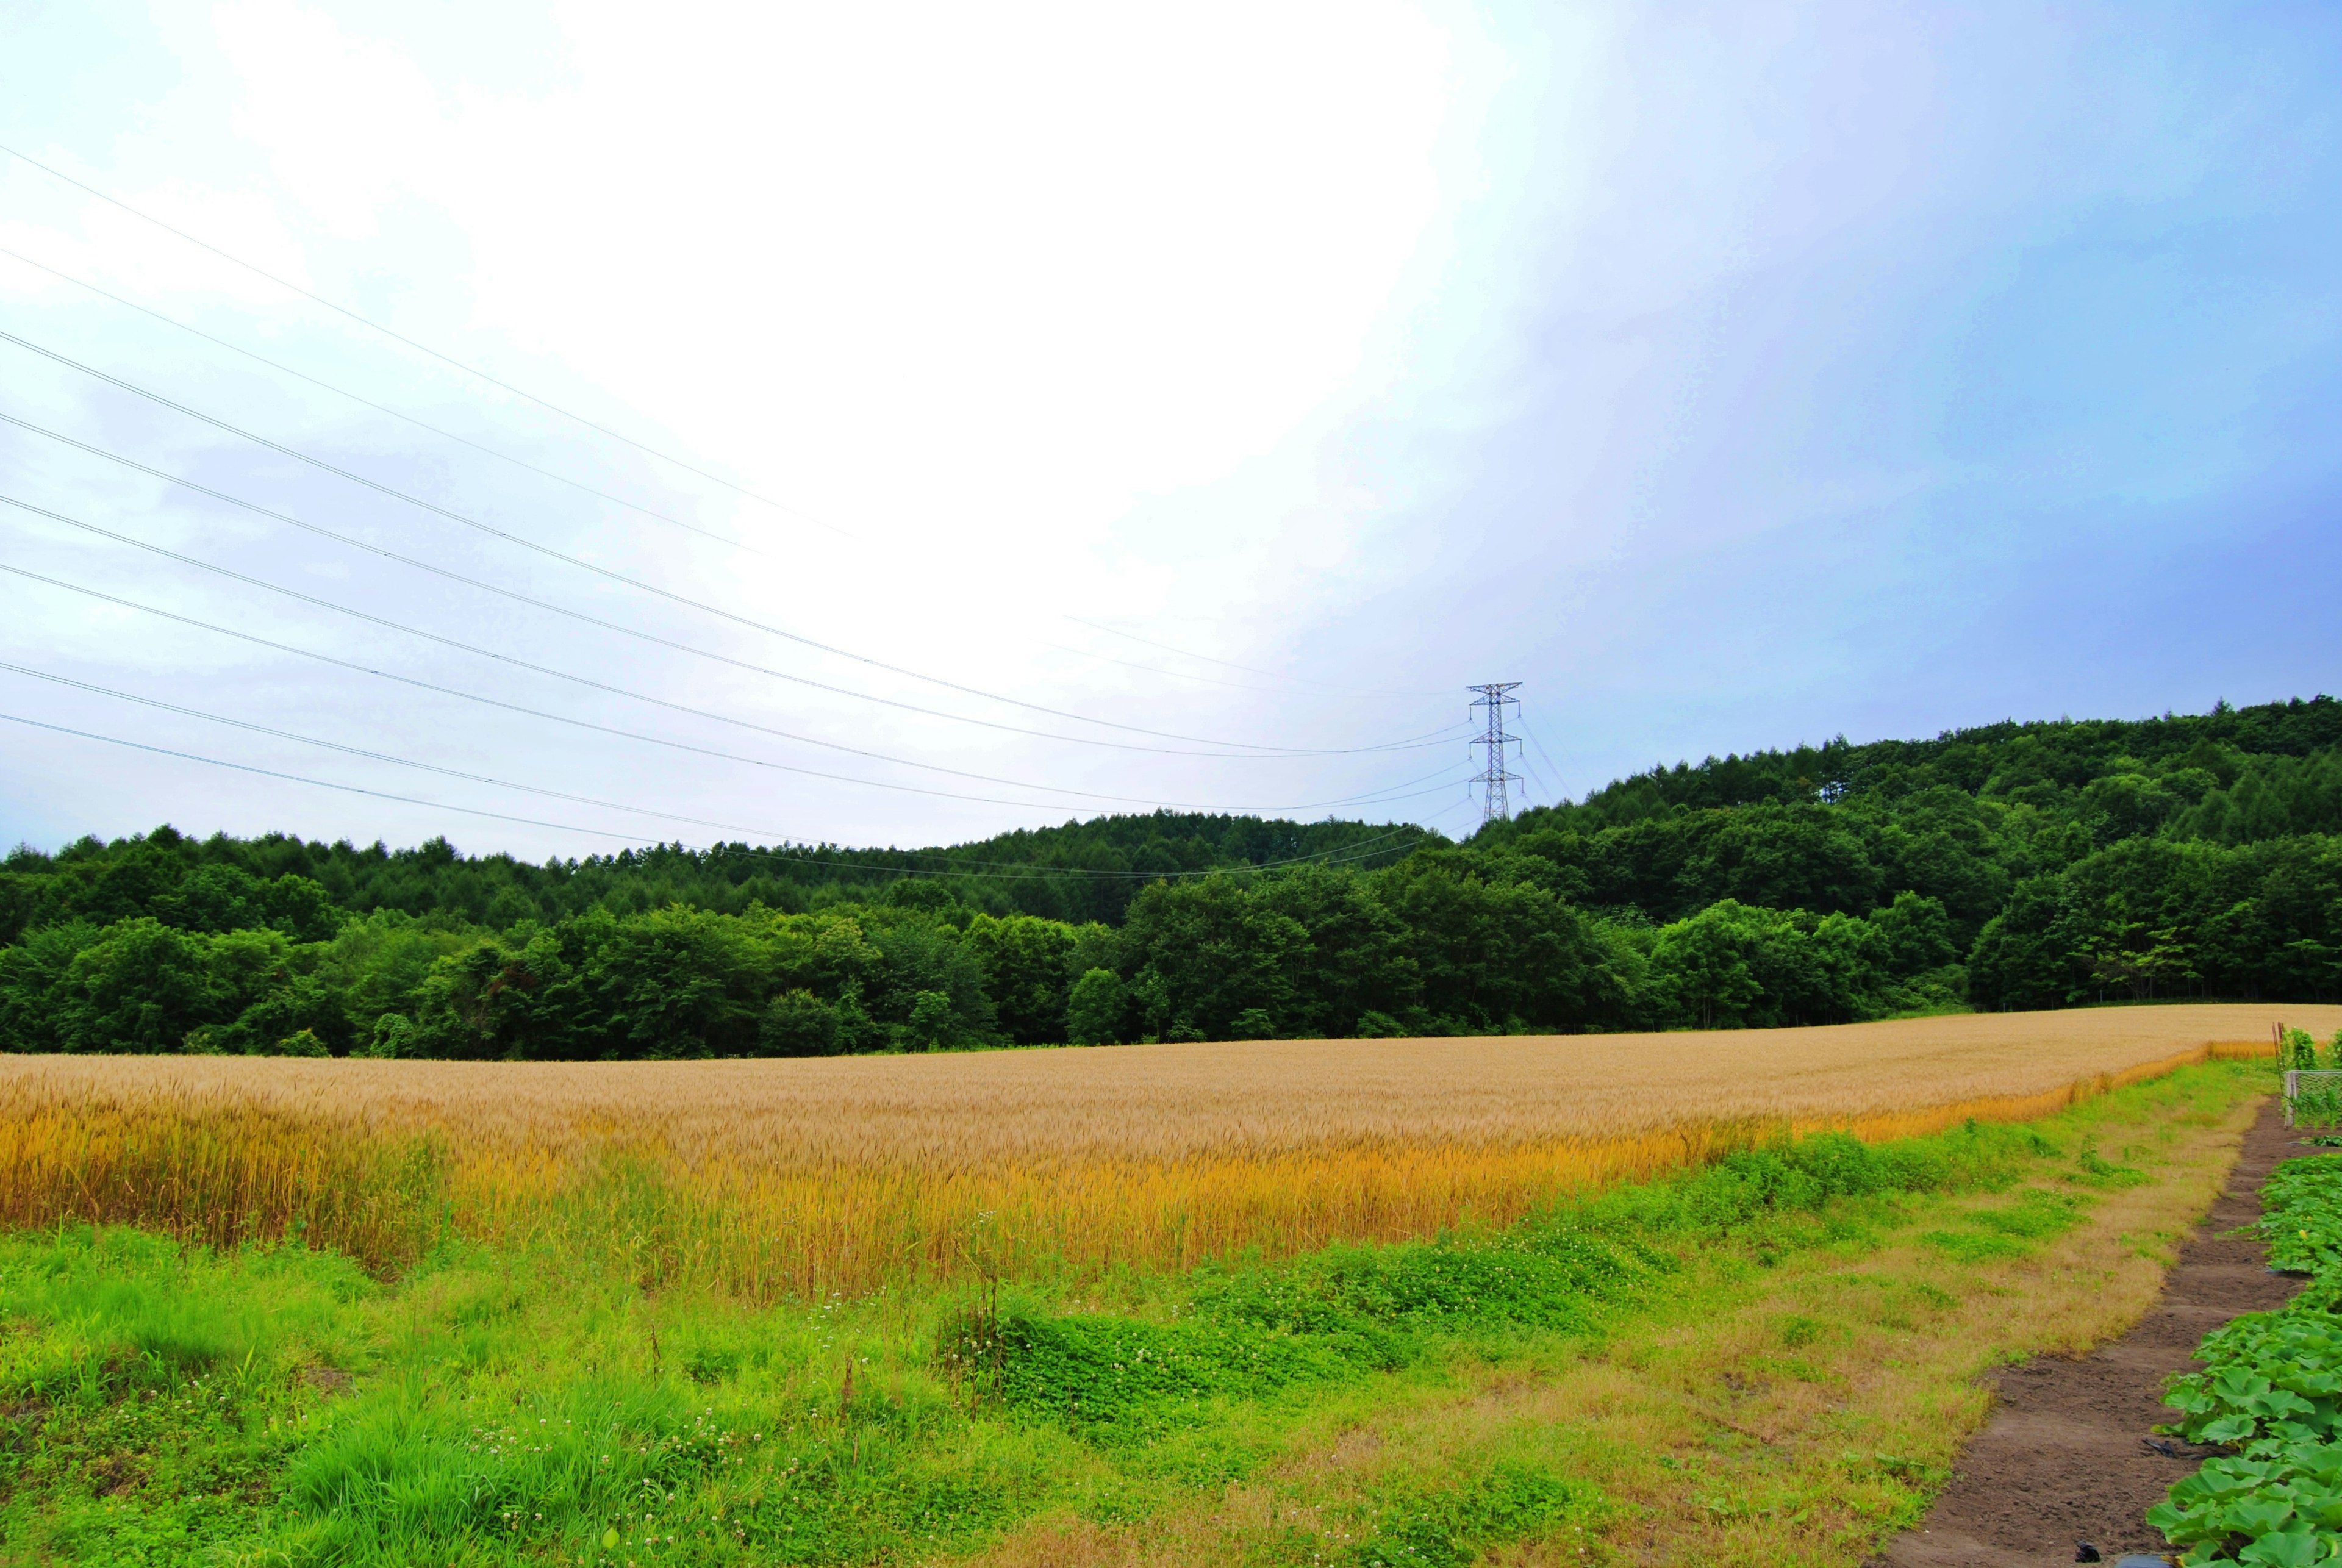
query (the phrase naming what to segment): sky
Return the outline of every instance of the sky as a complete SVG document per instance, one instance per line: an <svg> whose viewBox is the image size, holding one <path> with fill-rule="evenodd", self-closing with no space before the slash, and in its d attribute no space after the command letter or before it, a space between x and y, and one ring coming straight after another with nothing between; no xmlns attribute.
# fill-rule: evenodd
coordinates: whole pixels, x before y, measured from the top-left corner
<svg viewBox="0 0 2342 1568"><path fill-rule="evenodd" d="M1479 822L1467 684L1519 682L1518 804L1573 797L1648 764L1805 742L1912 736L2007 718L2133 717L2341 689L2342 13L2325 5L1185 4L1177 5L0 5L0 841L41 846L174 826L573 857L652 841L926 844L1157 806L1421 823L1460 836Z"/></svg>

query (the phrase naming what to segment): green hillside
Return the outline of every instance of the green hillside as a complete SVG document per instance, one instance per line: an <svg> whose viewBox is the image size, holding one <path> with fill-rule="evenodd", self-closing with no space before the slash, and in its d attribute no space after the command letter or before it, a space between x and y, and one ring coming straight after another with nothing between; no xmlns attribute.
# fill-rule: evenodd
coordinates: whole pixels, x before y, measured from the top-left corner
<svg viewBox="0 0 2342 1568"><path fill-rule="evenodd" d="M2001 724L1918 741L1811 746L1651 769L1565 805L1530 810L1460 844L1406 825L1159 814L1101 818L946 848L676 847L535 865L432 843L410 850L155 833L9 856L0 882L0 1048L21 1051L277 1050L578 1058L908 1049L1083 1041L1767 1025L1852 1020L1904 1012L2201 996L2330 1001L2342 984L2342 703L2326 697L2146 720Z"/></svg>

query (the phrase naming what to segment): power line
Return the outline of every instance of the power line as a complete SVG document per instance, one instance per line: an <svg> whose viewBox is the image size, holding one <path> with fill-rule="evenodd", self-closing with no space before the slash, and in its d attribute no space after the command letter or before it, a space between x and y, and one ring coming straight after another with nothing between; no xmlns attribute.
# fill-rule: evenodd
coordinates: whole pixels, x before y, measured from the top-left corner
<svg viewBox="0 0 2342 1568"><path fill-rule="evenodd" d="M1535 806L1538 795L1546 792L1546 783L1536 767L1524 752L1521 761L1526 777L1521 791L1522 809L1526 811Z"/></svg>
<svg viewBox="0 0 2342 1568"><path fill-rule="evenodd" d="M754 544L698 525L626 499L445 429L312 375L1 245L0 254L104 298L267 367L439 437L455 443L614 504L734 548L757 554L768 554Z"/></svg>
<svg viewBox="0 0 2342 1568"><path fill-rule="evenodd" d="M657 585L645 580L524 537L254 433L0 328L1 340L248 442L485 534L615 583L723 620L857 664L955 692L1031 712L1124 732L1237 750L1281 754L1317 754L1382 748L1283 748L1197 737L1097 718L973 687L833 645Z"/></svg>
<svg viewBox="0 0 2342 1568"><path fill-rule="evenodd" d="M1524 810L1536 804L1536 795L1546 795L1548 804L1557 803L1561 795L1549 767L1542 769L1530 758L1528 750L1525 749L1520 754L1521 764L1528 777L1531 791L1524 795ZM1534 747L1534 740L1524 723L1522 732ZM1537 752L1542 755L1542 747L1536 747Z"/></svg>
<svg viewBox="0 0 2342 1568"><path fill-rule="evenodd" d="M734 832L759 833L786 841L787 835L757 829L502 779L300 734L202 710L0 660L0 669L75 689L230 727L368 760L436 774L452 778L606 809ZM1087 872L1084 874L1126 874Z"/></svg>
<svg viewBox="0 0 2342 1568"><path fill-rule="evenodd" d="M11 147L0 144L0 151L209 253L365 327L505 392L535 404L583 426L766 505L846 537L846 532L799 512L794 508L575 413L393 330L327 298L281 277Z"/></svg>
<svg viewBox="0 0 2342 1568"><path fill-rule="evenodd" d="M1321 857L1286 862L1265 863L1259 869L1288 869L1302 864L1326 866L1343 865L1392 853L1389 847L1371 847L1374 841L1365 841L1370 847L1348 846L1338 853L1329 853ZM1218 868L1236 874L1256 868L1246 867ZM1394 833L1384 837L1396 836Z"/></svg>
<svg viewBox="0 0 2342 1568"><path fill-rule="evenodd" d="M1412 749L1410 743L1400 743L1391 746L1376 746L1376 747L1358 747L1358 748L1272 748L1273 747L1258 746L1248 744L1210 740L1205 737L1193 737L1156 731L1138 726L1115 724L1112 722L1042 705L960 684L826 644L800 635L736 614L596 565L570 555L534 543L268 440L185 406L174 402L98 370L78 364L65 357L40 347L21 338L16 338L13 335L0 334L27 350L45 355L133 394L175 409L185 415L213 424L216 428L336 474L336 476L366 486L378 492L435 512L450 519L505 540L548 555L550 557L702 611L703 612L726 618L758 630L806 644L833 655L868 664L868 665L906 677L916 679L989 701L996 702L1085 724L1097 724L1164 738L1188 741L1197 744L1216 745L1229 748L1232 751L1274 755L1326 755L1327 754L1356 754L1381 751L1397 749ZM255 275L275 285L314 302L383 335L509 394L536 404L609 438L621 442L643 453L703 477L736 493L783 511L793 511L782 504L675 456L580 415L550 401L514 385L384 325L294 283L262 269L231 253L160 220L128 204L11 147L0 145L0 152L6 152L9 155L18 158L19 160L174 235ZM722 538L666 515L622 499L396 412L201 332L199 330L174 321L160 315L85 283L80 285L109 299L115 300L134 309L139 309L156 319L166 322L167 324L180 326L207 340L247 356L260 363L359 402L361 404L385 413L432 433L488 454L620 505L711 537ZM267 513L266 509L250 505L252 504L207 488L190 484L189 486L235 504L263 514L276 516L293 525L308 526L281 514ZM598 621L596 617L577 615L574 612L563 612L557 606L544 604L542 602L526 601L555 612L571 615L617 631L631 630ZM352 751L355 754L404 764L410 766L420 766L429 768L433 765L387 756L387 754L358 751L355 748L338 747L345 751ZM424 570L438 571L425 564L375 549L375 553L412 566L416 566ZM933 710L925 710L913 707L911 704L889 704L941 718L961 719L961 715L936 713ZM1083 741L1085 737L1047 735L1044 732L1018 731L1043 737L1067 741ZM193 709L179 709L178 711L227 724L240 724L241 721L221 719L216 716L198 714ZM802 683L850 696L862 696L862 694L846 693L841 688L824 686L821 683ZM170 483L189 484L175 477L160 474L157 470L144 470ZM283 735L295 740L305 740L306 737L290 735L285 732L266 730L265 726L250 726L248 728L259 728L268 734ZM326 534L329 536L359 548L370 548L352 539ZM128 694L106 693L131 701L153 703L153 700L133 696ZM28 506L26 509L67 523L70 519L64 519L52 513ZM609 806L610 803L593 802L590 797L584 796L562 796L587 803ZM18 666L6 666L8 668L18 669L20 673L39 675L41 672L28 671ZM784 679L793 678L782 674L776 671L760 671ZM636 738L653 741L654 744L667 744L657 741L657 737L635 736ZM440 572L439 574L468 582L454 574ZM738 545L744 548L753 548L729 539L723 542ZM19 256L18 259L39 267L39 264ZM454 776L477 778L479 775L455 774ZM311 741L309 744L333 745L335 744ZM53 275L64 275L45 267L41 270L51 272ZM1012 729L1014 726L992 725L988 727ZM87 687L88 690L105 692L105 688ZM98 740L110 740L111 737L87 736ZM469 696L469 694L448 692L458 696ZM305 654L305 650L288 649L286 651ZM963 720L963 722L982 724L985 721ZM1345 804L1340 802L1316 803L1317 804ZM642 808L613 807L624 811ZM686 652L699 653L699 650L683 648ZM511 785L524 790L533 786ZM1090 793L1058 790L1058 793ZM533 821L520 818L506 818L515 821ZM59 729L59 726L43 725L44 728ZM702 824L710 826L724 825L713 823ZM884 703L886 699L865 698ZM379 794L380 792L358 791L365 794ZM82 732L60 731L67 734L82 734ZM485 814L485 815L500 815L503 814ZM1307 809L1307 808L1265 808L1265 809ZM37 427L25 425L25 428L37 431ZM385 678L405 679L397 676L390 676L385 674ZM742 664L741 661L727 660L728 663ZM135 608L145 609L147 606L132 605ZM1087 744L1113 744L1090 741ZM1057 786L1038 786L1056 790ZM72 588L71 584L57 584L65 587ZM98 453L105 456L114 456L112 454ZM559 824L539 824L547 827ZM132 464L132 466L143 468L144 465ZM473 583L475 587L488 585ZM842 777L843 775L821 775L829 777ZM560 792L537 792L559 794ZM326 531L311 529L324 534ZM612 731L614 734L626 734L626 732ZM435 769L440 772L451 772L452 770ZM95 451L94 448L83 447L84 450ZM383 672L366 672L385 675ZM1127 749L1159 749L1159 748L1127 748ZM116 744L136 744L136 743L116 743ZM225 632L225 628L210 628ZM247 770L255 772L265 772L266 770ZM846 782L876 782L847 780ZM204 623L190 623L198 625L205 624ZM165 707L170 707L171 704L157 704ZM1022 804L1026 803L1000 803L1000 804ZM67 279L74 282L80 283L78 279ZM125 540L125 543L139 543L135 541ZM659 813L647 813L647 814L664 814ZM681 644L667 644L682 648ZM1216 663L1226 663L1226 661L1208 661ZM882 785L878 787L905 787ZM112 537L121 538L120 535L107 535ZM702 654L702 656L719 657ZM115 601L127 604L128 601ZM493 701L493 699L477 699L483 701ZM747 668L756 668L756 666L743 665ZM700 819L676 819L696 821ZM22 503L14 503L12 504L23 505ZM447 688L434 688L438 690L448 690ZM44 579L45 581L55 582L54 579ZM590 726L605 729L606 726ZM37 432L42 434L54 434L48 432ZM664 639L652 639L654 641L665 641ZM92 530L104 534L103 530ZM544 715L556 718L558 715ZM1324 684L1326 683L1310 683L1311 684ZM167 612L155 612L160 614L168 614ZM631 836L613 834L620 837ZM70 683L75 684L83 684L81 683ZM942 792L923 792L923 793L942 793ZM37 721L19 721L37 723ZM985 798L985 797L966 797L966 798ZM930 764L916 764L908 765L930 765ZM186 619L185 617L175 617L179 619ZM142 748L155 750L159 748ZM42 678L58 678L44 676ZM211 760L211 759L195 759L195 760ZM221 764L221 765L237 765L237 764ZM794 771L810 771L810 770L794 770ZM332 786L332 787L348 787L348 786ZM1112 797L1099 797L1099 798L1112 798ZM753 759L741 759L741 760L753 760ZM484 781L484 782L495 782L495 781Z"/></svg>
<svg viewBox="0 0 2342 1568"><path fill-rule="evenodd" d="M1524 723L1523 731L1538 756L1546 764L1547 772L1553 775L1555 783L1554 804L1563 804L1567 798L1566 792L1560 787L1563 782L1561 773L1543 746L1536 733Z"/></svg>
<svg viewBox="0 0 2342 1568"><path fill-rule="evenodd" d="M212 416L157 393L113 375L59 353L55 349L43 349L40 345L0 329L0 342L8 342L61 365L67 365L93 379L120 388L134 396L194 419L235 437L296 461L350 482L406 504L469 529L532 552L568 566L576 566L577 571L587 571L600 578L675 604L733 623L754 632L760 632L820 653L829 653L830 657L841 657L853 663L902 676L912 681L926 681L926 685L941 685L944 689L987 702L999 702L1006 707L1018 707L1031 714L1047 714L1054 718L1069 718L1076 724L1092 724L1106 730L1123 730L1130 734L1149 734L1156 740L1184 740L1201 746L1226 746L1236 751L1270 751L1288 756L1297 754L1315 754L1311 749L1297 749L1294 746L1261 746L1239 740L1209 740L1202 734L1179 734L1169 730L1155 730L1133 724L1120 724L1113 718L1091 718L1088 714L1076 714L1061 707L1047 707L1040 702L1026 702L1019 697L1006 697L976 685L966 685L911 669L874 657L836 646L776 625L750 615L741 615L720 606L656 585L610 566L601 566L578 554L573 554L539 543L479 520L411 494L391 484L387 484L322 459L280 443ZM1362 746L1371 752L1378 746ZM108 452L102 456L115 456ZM859 695L858 692L847 695Z"/></svg>
<svg viewBox="0 0 2342 1568"><path fill-rule="evenodd" d="M1471 782L1467 780L1448 806L1430 813L1423 820L1426 825L1437 823L1472 806Z"/></svg>
<svg viewBox="0 0 2342 1568"><path fill-rule="evenodd" d="M0 411L0 421L147 475L342 544L541 611L689 655L810 688L943 720L1064 743L1153 754L1256 760L1261 756L1355 754L1426 748L1440 743L1430 736L1388 745L1310 753L1201 752L1055 733L956 714L844 688L637 629L437 565L238 497ZM12 496L0 494L0 502L74 527L201 564L205 564Z"/></svg>
<svg viewBox="0 0 2342 1568"><path fill-rule="evenodd" d="M588 429L798 520L845 538L853 539L856 535L809 513L764 494L580 414L410 337L140 209L106 192L8 145L0 145L0 152L207 253L432 359ZM14 252L1 247L0 252L32 266L284 373L427 431L626 508L740 549L765 554L752 544L692 524L447 431L285 365ZM1427 696L1436 694L1357 688L1268 671L1190 653L1077 617L1066 617L1085 625L1188 657L1277 679L1371 695ZM933 679L908 672L901 672L921 680ZM1015 703L1015 699L995 696L992 700ZM193 417L205 417L183 409ZM1240 745L1244 743L1206 743Z"/></svg>
<svg viewBox="0 0 2342 1568"><path fill-rule="evenodd" d="M1389 852L1366 847L1410 832L1427 836L1423 829L1406 826L1318 854L1239 866L1170 872L1125 872L1094 868L1053 866L1020 862L965 862L980 870L876 866L783 847L676 844L706 854L722 849L790 862L916 876L974 875L994 870L1033 875L1111 879L1170 880L1285 868L1308 864L1345 862ZM0 712L0 719L80 738L255 774L437 810L656 845L665 841L606 829L586 827L435 802L181 751ZM936 854L948 851L869 851L865 854Z"/></svg>
<svg viewBox="0 0 2342 1568"><path fill-rule="evenodd" d="M1 712L0 720L77 737L219 767L436 810L450 811L502 821L646 844L659 842L641 836L427 801L349 784L302 776L226 760L200 755L115 736L105 735Z"/></svg>
<svg viewBox="0 0 2342 1568"><path fill-rule="evenodd" d="M0 255L263 366L432 434L626 509L735 549L760 555L770 554L753 544L680 519L430 423L217 335L10 248L0 245ZM1177 679L1275 695L1282 694L1269 688L1106 655L1088 649L1044 640L1040 645L1085 658ZM1182 655L1241 670L1253 668L1188 653L1096 623L1068 616L1068 620ZM1422 695L1426 693L1392 693L1345 686L1286 674L1271 678L1374 695Z"/></svg>
<svg viewBox="0 0 2342 1568"><path fill-rule="evenodd" d="M773 837L786 837L766 830L616 802L542 786L523 784L305 735L89 683L0 660L0 669L105 696L280 739L453 778L586 805L731 832L761 833Z"/></svg>
<svg viewBox="0 0 2342 1568"><path fill-rule="evenodd" d="M0 562L0 572L246 643L460 700L622 738L749 765L856 785L944 798L1043 810L1061 809L1048 803L1011 800L857 777L728 752L535 708L406 675L219 624ZM1356 795L1310 803L1223 806L1131 796L997 777L937 767L936 771L1017 788L1046 791L1116 804L1184 810L1268 813L1313 810L1339 805L1380 804L1416 797L1399 793L1437 776L1438 773ZM856 754L910 766L934 767L856 748L838 747Z"/></svg>
<svg viewBox="0 0 2342 1568"><path fill-rule="evenodd" d="M1361 688L1284 674L1207 655L1199 654L1129 633L1102 623L1066 614L1063 618L1077 624L1185 657L1281 681L1297 682L1356 694L1385 696L1425 696L1443 694L1428 692L1397 692L1381 689ZM1166 674L1176 672L1157 671ZM1156 668L1142 665L1134 667Z"/></svg>
<svg viewBox="0 0 2342 1568"><path fill-rule="evenodd" d="M1227 689L1278 695L1272 688L1244 683L1234 682L1214 676L1174 670L1156 665L1115 657L1069 644L1043 640L1041 646L1097 662L1174 678L1214 685Z"/></svg>
<svg viewBox="0 0 2342 1568"><path fill-rule="evenodd" d="M0 502L108 540L300 603L515 668L575 684L592 690L780 739L979 782L1084 795L1134 804L1168 804L1003 778L893 755L781 729L743 718L673 701L524 659L360 610L193 557L0 494ZM266 640L186 617L13 567L0 568L80 593L256 642ZM1381 791L1349 798L1282 809L1314 809L1315 805L1363 804ZM339 663L323 654L305 655ZM1408 784L1390 786L1394 791Z"/></svg>

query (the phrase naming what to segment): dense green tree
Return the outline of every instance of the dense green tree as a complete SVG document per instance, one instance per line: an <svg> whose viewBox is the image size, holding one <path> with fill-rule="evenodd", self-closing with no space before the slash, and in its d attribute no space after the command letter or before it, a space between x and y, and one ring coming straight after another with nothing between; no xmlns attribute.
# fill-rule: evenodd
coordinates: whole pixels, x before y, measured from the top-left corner
<svg viewBox="0 0 2342 1568"><path fill-rule="evenodd" d="M1196 881L1152 883L1131 903L1124 938L1137 964L1135 984L1146 1014L1146 1030L1167 1039L1223 1039L1234 1037L1238 1016L1256 1013L1269 1021L1263 1032L1274 1034L1296 1009L1297 974L1311 950L1308 934L1298 922L1266 906L1234 876L1219 873Z"/></svg>
<svg viewBox="0 0 2342 1568"><path fill-rule="evenodd" d="M1773 913L1749 910L1735 903L1723 903L1661 929L1654 944L1648 982L1651 995L1665 1008L1669 1020L1701 1029L1743 1025L1767 999L1759 976L1760 951L1770 934L1763 917Z"/></svg>
<svg viewBox="0 0 2342 1568"><path fill-rule="evenodd" d="M20 1053L45 1053L80 1049L79 1044L69 1044L59 1029L63 983L79 954L95 944L99 929L85 919L35 927L0 950L0 1049Z"/></svg>
<svg viewBox="0 0 2342 1568"><path fill-rule="evenodd" d="M1669 1009L1673 1023L1701 1028L1796 1025L1847 1022L1877 1014L1888 1001L1892 943L1878 924L1837 913L1818 917L1723 900L1687 919L1660 929L1653 947L1647 984L1652 997Z"/></svg>
<svg viewBox="0 0 2342 1568"><path fill-rule="evenodd" d="M150 916L138 916L93 932L80 924L58 928L77 939L69 957L57 944L38 939L8 951L22 957L5 975L9 1014L32 1026L26 1044L69 1052L157 1054L180 1052L195 1036L197 1049L266 1049L282 1036L269 1032L282 1023L287 1034L317 1019L312 1010L273 1002L271 994L294 985L291 945L281 934L267 929L212 934L176 930Z"/></svg>
<svg viewBox="0 0 2342 1568"><path fill-rule="evenodd" d="M760 1054L779 1056L829 1055L838 1054L843 1047L843 1024L838 1007L800 988L780 992L770 999L759 1022L757 1043Z"/></svg>
<svg viewBox="0 0 2342 1568"><path fill-rule="evenodd" d="M494 934L440 916L413 917L396 910L378 909L364 917L348 920L314 955L312 971L319 984L340 994L352 1035L371 1037L375 1022L385 1013L402 1012L437 961Z"/></svg>
<svg viewBox="0 0 2342 1568"><path fill-rule="evenodd" d="M2067 889L2060 877L2037 877L2017 884L2006 908L1985 925L1969 961L1970 985L1978 1001L1988 1007L2018 1010L2063 1006L2085 982L2081 956L2053 941L2053 933L2066 926Z"/></svg>
<svg viewBox="0 0 2342 1568"><path fill-rule="evenodd" d="M1485 828L1466 844L1360 823L1299 824L1167 813L1078 822L939 850L666 846L535 866L433 841L407 849L154 833L45 854L21 846L0 862L0 1049L39 1051L288 1051L554 1059L954 1048L994 1044L1817 1023L1957 1005L2041 1006L2198 995L2322 1000L2342 995L2342 704L2323 698L2139 721L1992 724L1923 741L1826 744L1664 767Z"/></svg>
<svg viewBox="0 0 2342 1568"><path fill-rule="evenodd" d="M346 1012L344 994L309 974L272 974L230 1025L195 1029L184 1040L183 1050L255 1054L340 1055L349 1054L355 1034Z"/></svg>
<svg viewBox="0 0 2342 1568"><path fill-rule="evenodd" d="M1896 979L1907 979L1956 962L1960 951L1953 938L1950 919L1942 901L1907 890L1897 894L1889 905L1873 911L1868 918L1883 940L1887 972Z"/></svg>
<svg viewBox="0 0 2342 1568"><path fill-rule="evenodd" d="M1118 975L1109 969L1093 967L1086 971L1071 986L1068 1002L1066 1042L1078 1045L1103 1045L1121 1043L1126 1036L1130 1001L1128 990Z"/></svg>
<svg viewBox="0 0 2342 1568"><path fill-rule="evenodd" d="M868 934L885 961L876 984L862 999L872 1017L893 1032L895 1044L923 1049L976 1045L996 1043L994 1007L985 990L984 966L953 927L915 913L876 919Z"/></svg>
<svg viewBox="0 0 2342 1568"><path fill-rule="evenodd" d="M1011 1043L1024 1045L1066 1041L1068 997L1078 942L1076 929L1063 923L1027 915L994 916L978 913L969 924L963 940L980 966L999 1029Z"/></svg>
<svg viewBox="0 0 2342 1568"><path fill-rule="evenodd" d="M1304 935L1306 947L1288 955L1292 969L1283 1013L1271 1014L1274 1030L1296 1036L1347 1036L1366 1011L1397 1013L1419 1004L1422 986L1417 964L1409 950L1407 927L1382 902L1376 883L1339 869L1310 866L1255 884L1249 896L1267 915L1287 921Z"/></svg>
<svg viewBox="0 0 2342 1568"><path fill-rule="evenodd" d="M1420 1004L1398 1014L1402 1020L1430 1033L1496 1032L1521 1027L1559 1031L1624 1023L1622 989L1604 964L1605 950L1587 919L1535 882L1506 879L1502 866L1486 867L1459 851L1422 852L1376 877L1385 904L1410 933L1407 946L1420 984Z"/></svg>

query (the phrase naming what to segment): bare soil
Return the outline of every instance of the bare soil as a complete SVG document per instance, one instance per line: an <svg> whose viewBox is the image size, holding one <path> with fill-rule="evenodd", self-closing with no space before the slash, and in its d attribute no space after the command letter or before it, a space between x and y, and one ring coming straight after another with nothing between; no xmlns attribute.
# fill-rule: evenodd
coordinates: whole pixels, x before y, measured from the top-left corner
<svg viewBox="0 0 2342 1568"><path fill-rule="evenodd" d="M1997 1413L1963 1455L1952 1483L1920 1527L1896 1539L1875 1563L1891 1568L2038 1568L2076 1563L2078 1543L2089 1542L2110 1565L2127 1553L2167 1556L2160 1535L2144 1523L2143 1513L2198 1463L2204 1452L2151 1431L2173 1414L2160 1401L2166 1378L2190 1366L2195 1348L2206 1334L2240 1313L2279 1307L2301 1283L2269 1272L2258 1240L2237 1231L2259 1217L2259 1185L2278 1162L2308 1152L2283 1124L2281 1101L2272 1098L2247 1134L2227 1187L2181 1251L2157 1303L2129 1333L2083 1358L2039 1357L1995 1373Z"/></svg>

